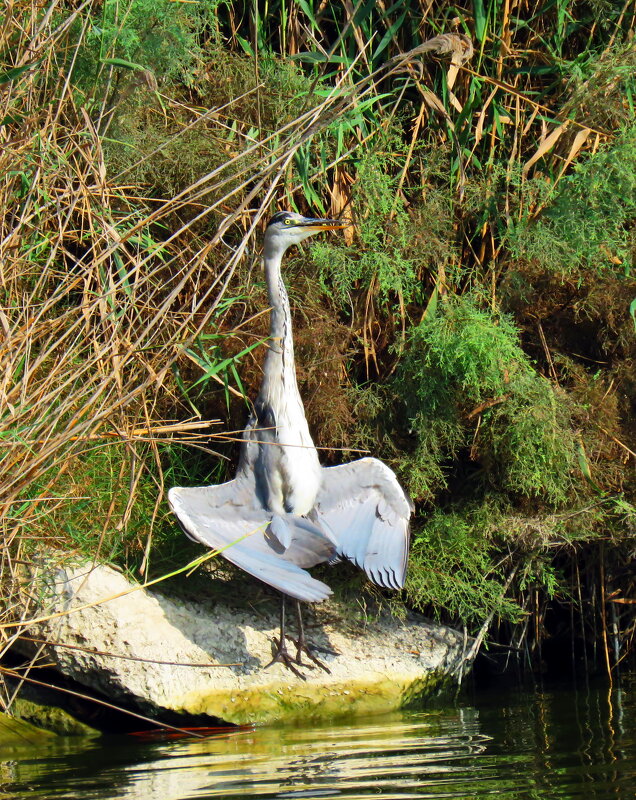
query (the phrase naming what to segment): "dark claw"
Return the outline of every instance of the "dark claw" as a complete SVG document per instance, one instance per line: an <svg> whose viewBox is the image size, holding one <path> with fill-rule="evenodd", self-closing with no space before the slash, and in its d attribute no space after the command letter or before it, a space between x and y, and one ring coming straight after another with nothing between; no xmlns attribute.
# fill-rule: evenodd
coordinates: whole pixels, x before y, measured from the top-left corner
<svg viewBox="0 0 636 800"><path fill-rule="evenodd" d="M340 655L337 652L327 647L325 647L306 641L303 636L296 640L291 637L287 637L296 645L296 654L295 663L306 668L313 669L313 666L302 661L302 656L303 652L307 656L319 667L329 674L331 674L330 669L317 657L316 652L323 653L329 655Z"/></svg>
<svg viewBox="0 0 636 800"><path fill-rule="evenodd" d="M281 663L298 677L304 681L306 681L306 677L296 668L295 664L304 665L296 659L292 659L287 650L284 639L273 638L273 656L272 660L265 665L262 669L266 669L275 663Z"/></svg>
<svg viewBox="0 0 636 800"><path fill-rule="evenodd" d="M302 660L302 653L304 649L306 653L306 648L299 646L298 641L288 634L286 637L296 648L296 655L293 660L295 664L299 665L311 670L314 669L313 665L304 663Z"/></svg>

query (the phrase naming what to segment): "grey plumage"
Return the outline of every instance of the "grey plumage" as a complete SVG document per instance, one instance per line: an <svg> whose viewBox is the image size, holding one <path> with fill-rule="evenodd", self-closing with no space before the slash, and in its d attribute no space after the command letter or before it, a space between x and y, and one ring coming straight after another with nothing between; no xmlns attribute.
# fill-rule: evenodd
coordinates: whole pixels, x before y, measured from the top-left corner
<svg viewBox="0 0 636 800"><path fill-rule="evenodd" d="M264 263L271 310L269 349L265 359L262 384L243 436L240 461L235 479L217 486L170 489L169 503L189 537L221 552L223 556L246 572L299 601L321 602L332 593L326 584L313 578L306 570L319 563L348 559L361 568L376 585L399 590L405 583L412 505L391 470L378 459L364 458L341 466L322 468L308 428L296 381L289 301L279 269L286 248L319 231L344 227L340 221L308 218L280 211L269 223L264 241Z"/></svg>

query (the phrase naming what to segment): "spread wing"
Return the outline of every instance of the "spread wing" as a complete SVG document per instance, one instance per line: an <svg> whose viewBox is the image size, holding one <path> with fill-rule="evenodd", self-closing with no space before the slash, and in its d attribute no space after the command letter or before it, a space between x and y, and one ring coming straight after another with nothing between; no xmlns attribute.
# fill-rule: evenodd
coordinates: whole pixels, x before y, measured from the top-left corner
<svg viewBox="0 0 636 800"><path fill-rule="evenodd" d="M304 518L291 515L277 516L260 507L255 494L253 477L240 471L236 479L220 485L188 488L172 488L168 494L169 504L189 537L211 548L221 550L224 557L248 573L284 593L302 601L315 602L323 600L331 594L330 587L314 578L303 568L330 560L334 554L334 546L316 525Z"/></svg>
<svg viewBox="0 0 636 800"><path fill-rule="evenodd" d="M409 547L409 519L413 509L411 501L400 486L393 471L382 462L373 458L364 458L347 464L323 469L321 489L316 500L315 515L317 523L330 533L336 542L336 551L339 556L346 558L364 570L373 582L383 587L398 589L404 587Z"/></svg>

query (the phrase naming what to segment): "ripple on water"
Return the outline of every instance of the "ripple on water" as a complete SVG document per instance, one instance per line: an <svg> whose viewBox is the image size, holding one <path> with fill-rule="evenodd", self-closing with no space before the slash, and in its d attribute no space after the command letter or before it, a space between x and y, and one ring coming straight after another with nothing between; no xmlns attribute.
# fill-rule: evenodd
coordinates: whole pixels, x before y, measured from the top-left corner
<svg viewBox="0 0 636 800"><path fill-rule="evenodd" d="M604 800L632 800L636 795L636 681L625 680L623 689L576 692L571 689L547 692L498 691L496 695L478 693L471 704L462 702L428 711L405 711L368 719L349 720L330 725L269 727L206 739L147 744L123 737L86 742L68 739L0 754L0 796L9 800L56 798L84 800L175 800L242 797L281 798L285 800L338 797L354 800L376 796L398 800L409 798L456 798L471 800L497 795L503 800L549 800L553 798Z"/></svg>

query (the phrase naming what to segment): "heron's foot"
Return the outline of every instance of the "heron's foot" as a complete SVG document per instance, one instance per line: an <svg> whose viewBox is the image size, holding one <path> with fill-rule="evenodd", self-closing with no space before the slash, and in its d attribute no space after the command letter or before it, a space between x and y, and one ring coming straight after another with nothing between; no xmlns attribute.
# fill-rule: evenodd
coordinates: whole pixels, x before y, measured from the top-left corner
<svg viewBox="0 0 636 800"><path fill-rule="evenodd" d="M303 653L316 665L329 674L331 674L330 669L320 660L316 654L320 653L328 655L339 655L339 653L328 647L321 646L314 643L308 642L303 637L299 637L299 639L294 641L296 648L296 657L295 662L299 665L308 668L313 668L312 666L303 662L302 657Z"/></svg>
<svg viewBox="0 0 636 800"><path fill-rule="evenodd" d="M273 659L262 668L266 669L275 663L281 663L300 679L306 682L306 678L296 667L296 665L308 667L299 660L297 655L296 659L292 658L287 649L284 636L279 639L274 637L272 641L274 646L273 649Z"/></svg>

